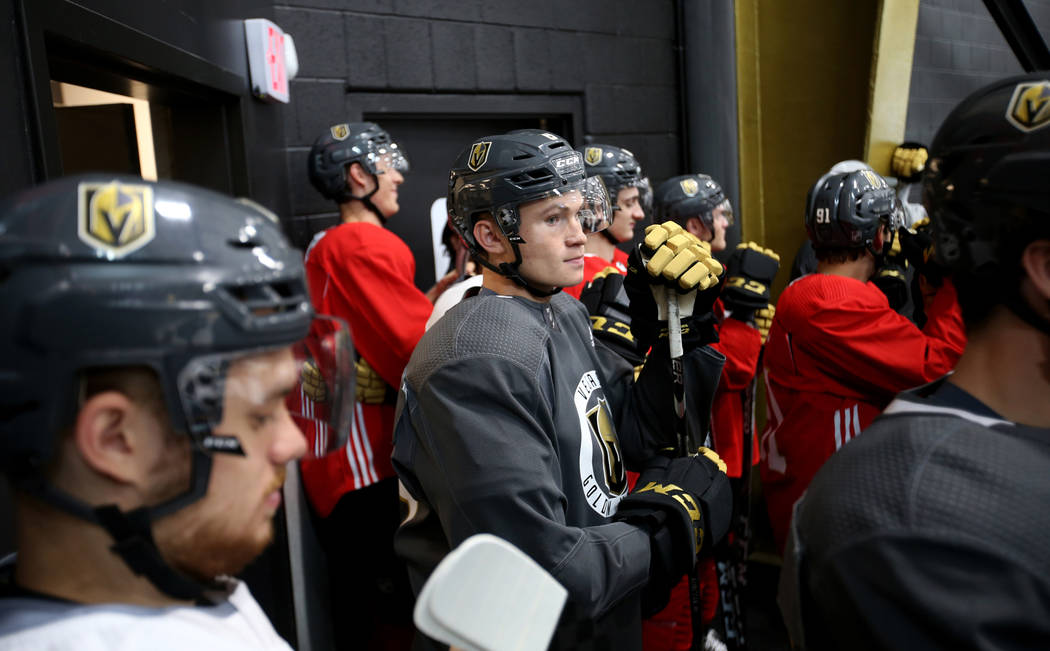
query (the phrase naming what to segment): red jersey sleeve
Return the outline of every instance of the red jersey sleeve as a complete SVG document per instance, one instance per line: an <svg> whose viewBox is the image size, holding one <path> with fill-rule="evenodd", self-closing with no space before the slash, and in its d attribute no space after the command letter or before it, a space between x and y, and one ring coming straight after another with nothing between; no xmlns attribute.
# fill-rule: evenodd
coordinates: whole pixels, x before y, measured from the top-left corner
<svg viewBox="0 0 1050 651"><path fill-rule="evenodd" d="M722 389L729 391L737 391L745 389L755 375L762 344L761 336L758 330L737 319L725 318L718 326L719 341L711 346L726 356L726 362L723 368L720 383Z"/></svg>
<svg viewBox="0 0 1050 651"><path fill-rule="evenodd" d="M383 228L369 224L345 224L333 229L309 252L307 264L313 301L319 311L345 319L350 325L355 347L383 379L396 388L412 352L422 335L433 305L414 284L415 263L410 250L400 238Z"/></svg>
<svg viewBox="0 0 1050 651"><path fill-rule="evenodd" d="M931 305L925 330L921 331L910 321L890 308L886 297L872 284L827 283L816 287L823 289L822 295L799 296L803 300L818 304L810 319L800 319L793 328L798 335L793 344L806 351L811 358L819 360L827 374L859 387L872 387L890 394L934 380L953 368L965 345L962 322L953 286L947 281Z"/></svg>

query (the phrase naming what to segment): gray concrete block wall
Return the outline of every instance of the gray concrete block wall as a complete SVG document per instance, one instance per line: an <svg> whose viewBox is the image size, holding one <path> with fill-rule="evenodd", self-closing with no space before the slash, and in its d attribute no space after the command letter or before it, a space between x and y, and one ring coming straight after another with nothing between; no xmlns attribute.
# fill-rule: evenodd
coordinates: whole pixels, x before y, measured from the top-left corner
<svg viewBox="0 0 1050 651"><path fill-rule="evenodd" d="M582 98L582 133L573 134L576 146L588 139L622 145L634 150L655 181L680 172L678 73L675 51L675 5L673 0L575 0L568 2L545 0L285 0L275 2L275 21L295 37L300 61L299 77L291 83L292 100L285 119L293 229L300 234L335 222L335 207L320 199L308 184L305 174L306 151L326 126L362 111L353 105L355 92L505 95L509 104L519 95L576 95Z"/></svg>
<svg viewBox="0 0 1050 651"><path fill-rule="evenodd" d="M954 106L971 92L997 79L1022 72L1022 68L981 0L920 0L906 128L906 139L929 144L940 124ZM1025 0L1025 4L1046 38L1050 38L1050 0Z"/></svg>

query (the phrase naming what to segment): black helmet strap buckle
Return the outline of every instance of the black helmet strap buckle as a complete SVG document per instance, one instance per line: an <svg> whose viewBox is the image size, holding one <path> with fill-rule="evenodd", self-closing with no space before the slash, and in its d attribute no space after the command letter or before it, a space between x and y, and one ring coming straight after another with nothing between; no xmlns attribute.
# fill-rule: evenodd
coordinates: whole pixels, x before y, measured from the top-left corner
<svg viewBox="0 0 1050 651"><path fill-rule="evenodd" d="M104 505L93 510L99 523L115 540L111 548L136 575L145 576L159 591L178 600L200 600L207 589L218 587L213 585L206 585L184 575L170 566L163 560L152 536L151 526L152 520L148 509L141 508L128 512L123 512L115 505Z"/></svg>
<svg viewBox="0 0 1050 651"><path fill-rule="evenodd" d="M516 259L512 262L502 262L497 265L490 262L482 255L473 255L474 259L483 266L511 280L537 298L546 298L562 291L562 287L555 287L550 290L543 290L533 285L519 273L522 260L518 242L509 241Z"/></svg>

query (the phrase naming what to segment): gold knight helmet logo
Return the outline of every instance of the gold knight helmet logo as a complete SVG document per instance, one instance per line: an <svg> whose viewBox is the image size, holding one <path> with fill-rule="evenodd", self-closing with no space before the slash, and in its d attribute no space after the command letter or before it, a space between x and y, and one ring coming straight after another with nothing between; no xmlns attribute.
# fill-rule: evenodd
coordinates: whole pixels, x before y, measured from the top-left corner
<svg viewBox="0 0 1050 651"><path fill-rule="evenodd" d="M1050 122L1050 81L1044 81L1020 83L1016 87L1006 113L1007 120L1021 131L1027 132L1047 126Z"/></svg>
<svg viewBox="0 0 1050 651"><path fill-rule="evenodd" d="M78 236L84 243L110 258L122 257L148 244L155 237L155 216L153 202L152 187L146 184L126 184L115 181L107 183L81 182L78 187Z"/></svg>
<svg viewBox="0 0 1050 651"><path fill-rule="evenodd" d="M349 129L348 124L342 123L344 124L333 125L330 129L331 134L334 139L338 141L344 141L349 135Z"/></svg>
<svg viewBox="0 0 1050 651"><path fill-rule="evenodd" d="M468 167L473 171L478 171L481 167L485 165L491 146L491 141L481 141L473 144L470 153L468 160Z"/></svg>
<svg viewBox="0 0 1050 651"><path fill-rule="evenodd" d="M585 150L585 162L589 165L595 165L601 162L603 150L599 147L587 147Z"/></svg>
<svg viewBox="0 0 1050 651"><path fill-rule="evenodd" d="M699 189L699 185L697 180L693 178L688 178L680 181L680 186L684 194L689 197L692 197L697 195Z"/></svg>

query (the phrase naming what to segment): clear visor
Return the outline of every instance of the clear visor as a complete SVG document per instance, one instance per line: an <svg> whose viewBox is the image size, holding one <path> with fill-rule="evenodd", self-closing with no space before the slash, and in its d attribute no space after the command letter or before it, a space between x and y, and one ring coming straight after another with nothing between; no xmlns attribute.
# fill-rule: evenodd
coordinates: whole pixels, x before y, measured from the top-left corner
<svg viewBox="0 0 1050 651"><path fill-rule="evenodd" d="M410 166L403 149L396 142L391 142L377 147L375 151L369 153L368 158L372 165L376 174L381 174L391 169L393 169L403 174L409 172Z"/></svg>
<svg viewBox="0 0 1050 651"><path fill-rule="evenodd" d="M653 200L653 193L650 181L648 177L641 177L634 185L638 188L639 194L639 203L647 216L652 216Z"/></svg>
<svg viewBox="0 0 1050 651"><path fill-rule="evenodd" d="M248 455L259 441L271 439L297 427L307 437L308 455L322 455L339 447L346 438L349 427L353 396L352 347L348 329L342 321L329 317L315 317L306 339L291 346L261 351L214 354L193 359L180 372L178 380L179 396L196 442L206 451Z"/></svg>
<svg viewBox="0 0 1050 651"><path fill-rule="evenodd" d="M726 199L717 206L716 206L715 210L721 210L722 216L726 218L727 222L727 228L732 226L734 223L734 212L729 199Z"/></svg>
<svg viewBox="0 0 1050 651"><path fill-rule="evenodd" d="M333 317L319 316L314 319L307 337L292 348L301 370L295 388L288 397L287 404L290 414L307 440L307 458L320 457L342 447L348 438L352 418L355 390L355 376L352 341L348 327L342 320Z"/></svg>
<svg viewBox="0 0 1050 651"><path fill-rule="evenodd" d="M510 204L499 207L496 214L501 230L514 242L525 243L519 233L519 225L524 218L539 219L550 225L567 231L574 227L574 221L579 224L585 234L602 231L609 226L612 215L612 207L606 186L599 176L585 178L554 190L549 191L518 205Z"/></svg>

